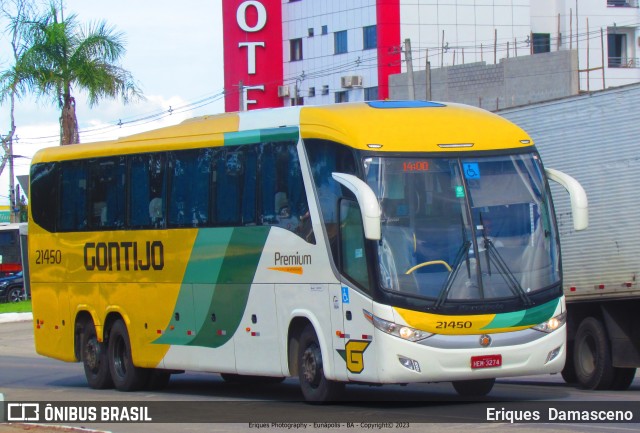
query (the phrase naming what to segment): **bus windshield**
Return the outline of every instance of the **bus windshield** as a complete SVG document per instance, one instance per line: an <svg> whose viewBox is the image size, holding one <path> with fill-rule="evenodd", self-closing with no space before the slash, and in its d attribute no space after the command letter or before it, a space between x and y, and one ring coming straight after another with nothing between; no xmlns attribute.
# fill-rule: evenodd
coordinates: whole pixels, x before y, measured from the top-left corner
<svg viewBox="0 0 640 433"><path fill-rule="evenodd" d="M530 294L560 282L557 234L541 164L536 153L514 155L466 158L370 157L364 159L366 180L377 195L382 209L382 236L377 249L377 266L382 289L406 295L431 299L436 308L450 301L475 301L517 298L525 305L531 305Z"/></svg>

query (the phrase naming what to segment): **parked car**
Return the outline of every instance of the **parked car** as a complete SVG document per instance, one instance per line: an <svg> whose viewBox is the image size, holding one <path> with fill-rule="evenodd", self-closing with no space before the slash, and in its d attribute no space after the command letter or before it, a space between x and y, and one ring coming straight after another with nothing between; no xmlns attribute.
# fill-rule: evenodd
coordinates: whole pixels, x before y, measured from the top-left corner
<svg viewBox="0 0 640 433"><path fill-rule="evenodd" d="M18 273L0 278L0 302L17 302L26 299L24 287L23 272L18 272Z"/></svg>

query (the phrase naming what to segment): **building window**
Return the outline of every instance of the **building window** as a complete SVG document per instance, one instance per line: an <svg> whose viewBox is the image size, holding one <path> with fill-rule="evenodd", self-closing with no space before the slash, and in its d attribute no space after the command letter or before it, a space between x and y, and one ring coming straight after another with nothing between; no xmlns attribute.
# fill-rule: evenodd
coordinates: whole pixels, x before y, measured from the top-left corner
<svg viewBox="0 0 640 433"><path fill-rule="evenodd" d="M321 28L321 34L323 35L327 35L328 33L328 27L327 25L323 25Z"/></svg>
<svg viewBox="0 0 640 433"><path fill-rule="evenodd" d="M292 107L293 106L303 106L304 104L304 97L299 96L297 97L292 97L290 101Z"/></svg>
<svg viewBox="0 0 640 433"><path fill-rule="evenodd" d="M303 59L302 38L297 38L299 39L294 39L290 40L290 61L298 61Z"/></svg>
<svg viewBox="0 0 640 433"><path fill-rule="evenodd" d="M533 33L533 54L550 52L550 34L546 33Z"/></svg>
<svg viewBox="0 0 640 433"><path fill-rule="evenodd" d="M638 0L607 0L607 6L612 7L638 7Z"/></svg>
<svg viewBox="0 0 640 433"><path fill-rule="evenodd" d="M626 65L626 51L627 47L626 38L627 34L614 33L610 33L607 35L608 51L608 66L611 68L617 68L622 67Z"/></svg>
<svg viewBox="0 0 640 433"><path fill-rule="evenodd" d="M308 37L313 37L314 35L314 28L308 28Z"/></svg>
<svg viewBox="0 0 640 433"><path fill-rule="evenodd" d="M377 48L377 28L375 24L371 26L367 26L363 28L363 46L365 50Z"/></svg>
<svg viewBox="0 0 640 433"><path fill-rule="evenodd" d="M327 85L323 85L322 90L322 95L329 95L329 86Z"/></svg>
<svg viewBox="0 0 640 433"><path fill-rule="evenodd" d="M378 87L370 87L364 89L364 93L365 101L373 101L378 100Z"/></svg>
<svg viewBox="0 0 640 433"><path fill-rule="evenodd" d="M314 97L315 95L315 87L310 87L308 91L308 96L310 97Z"/></svg>
<svg viewBox="0 0 640 433"><path fill-rule="evenodd" d="M340 54L347 53L348 49L347 44L347 32L345 29L344 31L334 32L334 54Z"/></svg>
<svg viewBox="0 0 640 433"><path fill-rule="evenodd" d="M349 102L348 91L339 91L335 93L335 103L344 103Z"/></svg>

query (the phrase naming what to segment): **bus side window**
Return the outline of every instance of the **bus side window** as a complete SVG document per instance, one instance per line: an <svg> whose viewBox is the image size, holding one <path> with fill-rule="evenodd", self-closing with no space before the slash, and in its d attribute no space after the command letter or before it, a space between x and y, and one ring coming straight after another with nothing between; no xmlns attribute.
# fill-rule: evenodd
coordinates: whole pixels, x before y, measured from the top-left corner
<svg viewBox="0 0 640 433"><path fill-rule="evenodd" d="M165 219L164 205L166 204L166 181L164 160L166 155L159 153L153 154L136 155L132 157L130 172L130 179L131 183L130 192L130 226L138 228L159 228L164 227Z"/></svg>
<svg viewBox="0 0 640 433"><path fill-rule="evenodd" d="M308 204L303 182L300 164L296 149L295 142L276 142L262 144L260 148L260 184L262 193L260 197L261 207L260 223L262 224L278 226L297 234L311 244L315 242L308 214Z"/></svg>
<svg viewBox="0 0 640 433"><path fill-rule="evenodd" d="M343 199L340 202L340 261L341 269L345 275L357 283L360 287L368 290L370 287L369 275L365 251L365 243L363 223L360 208L355 200Z"/></svg>
<svg viewBox="0 0 640 433"><path fill-rule="evenodd" d="M60 163L40 163L32 166L30 172L30 199L31 212L33 221L49 232L54 232L56 229L56 221L58 214L59 201L58 198L59 172L57 167Z"/></svg>
<svg viewBox="0 0 640 433"><path fill-rule="evenodd" d="M210 179L211 171L212 149L199 149L193 150L172 152L169 162L170 173L172 177L169 202L168 221L170 227L199 227L206 226L209 221Z"/></svg>
<svg viewBox="0 0 640 433"><path fill-rule="evenodd" d="M70 161L62 163L60 191L60 210L58 228L61 231L73 231L86 229L88 220L87 209L87 196L86 198L88 176L86 166L83 162Z"/></svg>
<svg viewBox="0 0 640 433"><path fill-rule="evenodd" d="M126 162L124 157L116 158L104 158L90 161L89 166L90 173L89 194L90 227L93 229L103 229L107 228L114 229L123 228L125 219L125 184Z"/></svg>
<svg viewBox="0 0 640 433"><path fill-rule="evenodd" d="M257 165L255 152L249 147L241 146L235 146L228 149L222 149L216 153L213 164L214 168L214 192L216 196L217 204L214 210L215 224L226 226L254 225L256 221L256 175Z"/></svg>

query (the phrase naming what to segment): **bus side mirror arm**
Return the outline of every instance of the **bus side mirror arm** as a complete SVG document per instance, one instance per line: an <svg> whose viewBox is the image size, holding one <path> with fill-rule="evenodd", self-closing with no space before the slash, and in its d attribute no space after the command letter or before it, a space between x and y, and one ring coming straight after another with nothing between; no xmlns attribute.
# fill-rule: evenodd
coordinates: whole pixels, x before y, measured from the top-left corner
<svg viewBox="0 0 640 433"><path fill-rule="evenodd" d="M588 226L588 202L586 193L583 187L577 180L563 172L550 168L546 168L545 171L549 179L554 181L560 184L569 192L573 219L574 229L577 231L586 229Z"/></svg>
<svg viewBox="0 0 640 433"><path fill-rule="evenodd" d="M353 192L359 204L361 211L364 229L365 238L371 240L381 240L381 211L378 199L372 189L363 181L355 176L347 174L334 172L332 178Z"/></svg>

